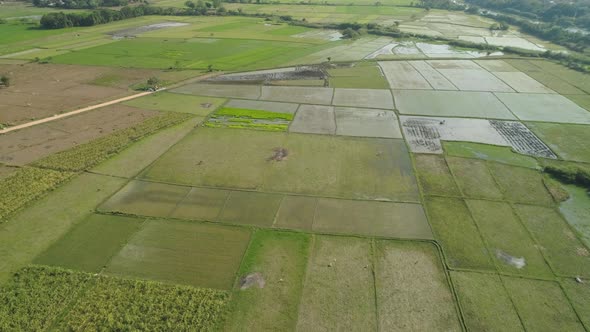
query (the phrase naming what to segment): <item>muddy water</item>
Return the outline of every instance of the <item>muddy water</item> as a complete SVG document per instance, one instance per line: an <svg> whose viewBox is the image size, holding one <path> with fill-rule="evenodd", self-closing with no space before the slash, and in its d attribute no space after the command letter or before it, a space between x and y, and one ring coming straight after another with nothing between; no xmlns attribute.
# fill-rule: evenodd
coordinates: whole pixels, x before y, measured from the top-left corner
<svg viewBox="0 0 590 332"><path fill-rule="evenodd" d="M581 236L581 238L585 245L590 247L590 195L586 189L584 188L572 185L563 185L563 188L569 193L570 197L569 199L560 204L560 210L567 221Z"/></svg>

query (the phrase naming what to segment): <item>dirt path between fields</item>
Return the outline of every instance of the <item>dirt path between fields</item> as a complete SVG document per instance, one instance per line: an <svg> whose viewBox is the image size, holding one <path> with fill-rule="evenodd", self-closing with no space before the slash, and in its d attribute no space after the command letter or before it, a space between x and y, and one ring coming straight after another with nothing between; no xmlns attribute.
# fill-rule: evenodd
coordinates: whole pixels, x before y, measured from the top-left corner
<svg viewBox="0 0 590 332"><path fill-rule="evenodd" d="M196 81L204 80L213 76L222 74L222 71L217 73L212 73L188 79L177 83L165 88L154 91L148 91L139 93L134 95L128 96L94 105L85 107L77 110L34 121L10 127L0 130L0 135L25 128L53 121L63 118L82 113L107 106L115 104L137 98L175 87Z"/></svg>

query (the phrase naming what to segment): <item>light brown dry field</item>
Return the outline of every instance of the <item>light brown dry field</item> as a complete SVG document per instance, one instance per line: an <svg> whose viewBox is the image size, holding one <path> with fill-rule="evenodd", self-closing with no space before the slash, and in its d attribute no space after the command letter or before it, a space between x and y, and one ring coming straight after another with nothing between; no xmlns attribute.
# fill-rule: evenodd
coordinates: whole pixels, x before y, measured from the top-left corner
<svg viewBox="0 0 590 332"><path fill-rule="evenodd" d="M7 125L15 125L51 116L86 106L97 104L102 101L107 101L135 93L129 87L134 84L144 82L151 76L156 76L163 79L172 78L175 74L156 70L128 69L104 67L30 63L19 65L0 65L0 73L8 75L11 79L11 87L0 89L0 124Z"/></svg>
<svg viewBox="0 0 590 332"><path fill-rule="evenodd" d="M90 141L118 130L128 128L160 113L159 112L143 110L118 104L102 108L62 119L0 135L0 162L9 165L24 165L49 155Z"/></svg>

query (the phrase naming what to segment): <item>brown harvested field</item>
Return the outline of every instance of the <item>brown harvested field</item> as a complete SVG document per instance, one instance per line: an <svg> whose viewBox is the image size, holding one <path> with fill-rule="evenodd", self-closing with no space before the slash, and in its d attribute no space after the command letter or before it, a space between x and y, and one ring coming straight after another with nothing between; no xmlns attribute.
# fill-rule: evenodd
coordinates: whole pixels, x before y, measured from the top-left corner
<svg viewBox="0 0 590 332"><path fill-rule="evenodd" d="M0 65L0 73L8 75L11 79L11 87L0 89L0 124L15 125L50 116L105 101L132 94L129 86L146 80L151 76L157 75L158 71L150 70L140 70L102 67L31 63L22 65Z"/></svg>
<svg viewBox="0 0 590 332"><path fill-rule="evenodd" d="M39 125L26 128L8 133L0 136L0 162L10 165L24 165L46 156L75 146L109 134L118 130L130 127L158 114L156 111L148 111L118 104Z"/></svg>

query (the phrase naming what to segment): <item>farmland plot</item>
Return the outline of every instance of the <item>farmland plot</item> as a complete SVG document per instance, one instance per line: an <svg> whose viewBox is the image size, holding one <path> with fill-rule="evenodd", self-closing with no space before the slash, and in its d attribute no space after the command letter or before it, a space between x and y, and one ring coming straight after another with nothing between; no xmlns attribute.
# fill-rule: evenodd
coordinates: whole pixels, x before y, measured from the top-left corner
<svg viewBox="0 0 590 332"><path fill-rule="evenodd" d="M553 94L498 93L497 96L520 120L527 121L539 121L565 123L584 124L590 124L590 113L573 102L562 96Z"/></svg>

